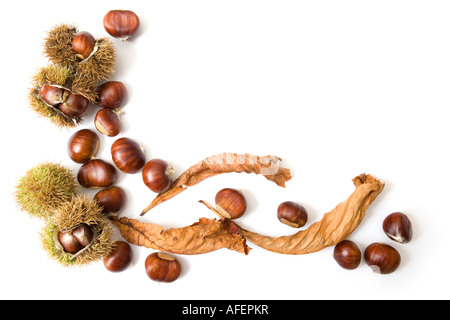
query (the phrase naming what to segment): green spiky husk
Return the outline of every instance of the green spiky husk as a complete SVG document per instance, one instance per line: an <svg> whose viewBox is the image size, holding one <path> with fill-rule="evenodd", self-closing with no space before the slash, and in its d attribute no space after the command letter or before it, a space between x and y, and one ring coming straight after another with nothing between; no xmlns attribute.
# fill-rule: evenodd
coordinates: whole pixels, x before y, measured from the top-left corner
<svg viewBox="0 0 450 320"><path fill-rule="evenodd" d="M28 101L31 108L33 110L40 116L48 119L59 128L72 128L82 123L82 118L79 117L72 119L63 114L61 111L54 107L49 105L42 100L40 96L40 90L43 85L55 85L71 91L73 72L70 68L54 65L49 65L39 69L32 77L32 86L28 93Z"/></svg>
<svg viewBox="0 0 450 320"><path fill-rule="evenodd" d="M110 253L114 247L115 243L113 240L113 228L111 223L102 212L102 210L95 201L89 200L88 196L74 196L71 200L60 205L58 209L41 232L41 243L51 258L55 260L64 266L85 265L102 259ZM89 225L96 235L96 237L91 245L79 255L73 255L64 251L57 242L55 235L59 231L66 231L83 223Z"/></svg>
<svg viewBox="0 0 450 320"><path fill-rule="evenodd" d="M96 89L99 82L104 80L108 80L115 69L116 53L113 43L107 38L102 38L96 41L96 50L91 56L84 60L80 60L72 48L73 39L78 31L76 27L70 25L62 24L56 26L48 32L44 42L44 54L48 57L51 62L68 68L73 70L74 75L72 87L74 91L88 98L91 102L95 102L97 95Z"/></svg>
<svg viewBox="0 0 450 320"><path fill-rule="evenodd" d="M19 179L15 189L15 199L20 208L24 211L35 217L46 219L50 218L61 204L70 200L76 193L77 184L71 170L59 164L46 162L34 167L27 171L25 175Z"/></svg>

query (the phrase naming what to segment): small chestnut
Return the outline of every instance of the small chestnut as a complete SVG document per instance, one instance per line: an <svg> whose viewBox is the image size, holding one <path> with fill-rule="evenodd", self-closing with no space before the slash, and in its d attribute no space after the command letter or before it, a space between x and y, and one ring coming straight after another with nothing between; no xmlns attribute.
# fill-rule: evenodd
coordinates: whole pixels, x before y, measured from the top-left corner
<svg viewBox="0 0 450 320"><path fill-rule="evenodd" d="M127 242L121 241L116 241L114 248L111 253L104 258L103 262L106 269L112 272L120 272L128 268L131 263L132 259L132 250L130 246Z"/></svg>
<svg viewBox="0 0 450 320"><path fill-rule="evenodd" d="M100 159L93 159L83 164L79 170L77 175L77 179L81 186L88 188L105 188L110 186L114 184L117 178L117 173L113 165L104 161Z"/></svg>
<svg viewBox="0 0 450 320"><path fill-rule="evenodd" d="M58 239L64 250L66 252L74 254L83 249L83 247L73 236L70 232L59 232L58 235Z"/></svg>
<svg viewBox="0 0 450 320"><path fill-rule="evenodd" d="M91 130L87 129L82 129L73 134L70 138L68 142L68 152L69 156L74 162L79 163L84 163L92 159L96 154L98 150L99 146L99 139L96 133Z"/></svg>
<svg viewBox="0 0 450 320"><path fill-rule="evenodd" d="M65 252L75 254L81 250L89 245L93 240L93 233L90 227L86 224L80 224L80 225L71 230L64 232L58 232L58 239Z"/></svg>
<svg viewBox="0 0 450 320"><path fill-rule="evenodd" d="M294 228L298 228L303 227L306 223L308 219L308 215L306 209L301 205L297 203L291 201L287 201L282 203L278 206L277 212L277 216L280 222L285 224Z"/></svg>
<svg viewBox="0 0 450 320"><path fill-rule="evenodd" d="M166 192L170 187L172 183L172 175L174 171L171 165L165 161L160 159L152 159L146 163L143 169L142 174L143 180L145 185L151 190L156 193Z"/></svg>
<svg viewBox="0 0 450 320"><path fill-rule="evenodd" d="M396 249L389 245L381 243L373 243L366 248L364 255L365 260L368 265L374 272L382 274L389 274L395 271L399 266L401 262L401 257L399 253Z"/></svg>
<svg viewBox="0 0 450 320"><path fill-rule="evenodd" d="M394 212L386 217L382 224L383 230L388 237L393 240L397 242L406 244L406 243L410 242L413 236L413 231L411 222L408 217L404 213L398 212Z"/></svg>
<svg viewBox="0 0 450 320"><path fill-rule="evenodd" d="M61 112L65 115L70 118L74 118L79 117L87 110L89 104L89 100L81 95L72 93L67 96L67 97L64 102L60 103L58 107Z"/></svg>
<svg viewBox="0 0 450 320"><path fill-rule="evenodd" d="M121 122L119 116L115 111L108 109L100 109L97 113L95 117L94 122L96 129L101 133L109 137L113 137L119 134L121 129Z"/></svg>
<svg viewBox="0 0 450 320"><path fill-rule="evenodd" d="M75 239L79 242L81 246L85 247L89 245L92 242L93 238L93 233L90 227L86 224L82 223L77 227L72 230L72 234Z"/></svg>
<svg viewBox="0 0 450 320"><path fill-rule="evenodd" d="M246 200L242 193L234 189L229 188L225 188L216 193L215 200L216 208L219 214L225 218L230 219L236 219L240 217L245 213L247 205Z"/></svg>
<svg viewBox="0 0 450 320"><path fill-rule="evenodd" d="M95 38L88 32L84 31L80 32L78 32L74 37L72 41L72 48L75 52L77 57L83 60L87 58L91 55L94 50L96 42Z"/></svg>
<svg viewBox="0 0 450 320"><path fill-rule="evenodd" d="M64 92L65 90L59 87L54 86L50 85L43 85L40 90L39 92L40 96L48 105L56 107L57 106L64 101Z"/></svg>
<svg viewBox="0 0 450 320"><path fill-rule="evenodd" d="M123 172L133 174L141 171L145 164L145 155L142 149L138 143L133 140L129 138L125 137L118 139L112 144L111 149L111 153L113 161L118 168Z"/></svg>
<svg viewBox="0 0 450 320"><path fill-rule="evenodd" d="M158 253L153 253L148 256L145 261L145 269L147 274L149 278L155 281L164 282L172 282L176 280L179 276L181 272L181 264L175 256L166 253L160 252L156 252Z"/></svg>
<svg viewBox="0 0 450 320"><path fill-rule="evenodd" d="M94 195L93 199L97 201L97 202L102 208L102 212L105 214L112 214L119 213L123 207L125 203L126 199L126 193L122 188L117 186L106 188L99 191Z"/></svg>
<svg viewBox="0 0 450 320"><path fill-rule="evenodd" d="M138 30L140 25L140 21L137 15L133 11L125 10L111 10L104 16L103 23L105 30L112 36L120 39L123 41L127 40L130 37Z"/></svg>
<svg viewBox="0 0 450 320"><path fill-rule="evenodd" d="M122 82L116 81L110 81L106 82L97 88L98 99L97 100L97 105L103 108L115 110L122 106L125 99L127 90L125 86Z"/></svg>
<svg viewBox="0 0 450 320"><path fill-rule="evenodd" d="M334 249L333 256L337 263L343 268L348 270L352 270L357 268L360 264L361 258L361 252L358 246L353 242L349 240L344 240L336 245Z"/></svg>

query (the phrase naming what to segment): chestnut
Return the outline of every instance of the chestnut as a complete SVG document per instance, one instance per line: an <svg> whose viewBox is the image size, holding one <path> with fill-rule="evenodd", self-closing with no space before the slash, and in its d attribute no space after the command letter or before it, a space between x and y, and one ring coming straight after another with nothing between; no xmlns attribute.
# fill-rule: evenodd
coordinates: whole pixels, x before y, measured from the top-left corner
<svg viewBox="0 0 450 320"><path fill-rule="evenodd" d="M225 218L230 219L236 219L240 217L245 213L247 205L246 200L242 193L234 189L228 188L224 188L217 193L215 199L216 208L219 214Z"/></svg>
<svg viewBox="0 0 450 320"><path fill-rule="evenodd" d="M393 240L397 242L406 244L406 243L410 242L413 236L413 231L411 222L408 217L404 213L398 212L394 212L386 217L382 224L383 230L388 237Z"/></svg>
<svg viewBox="0 0 450 320"><path fill-rule="evenodd" d="M84 163L92 159L96 154L98 150L99 146L99 139L96 133L91 130L87 129L82 129L73 134L70 138L68 142L68 152L69 156L74 162L79 163Z"/></svg>
<svg viewBox="0 0 450 320"><path fill-rule="evenodd" d="M89 104L89 100L83 96L78 94L70 93L67 97L64 102L60 103L58 107L61 112L65 115L70 118L76 118L81 116L86 111Z"/></svg>
<svg viewBox="0 0 450 320"><path fill-rule="evenodd" d="M77 175L77 179L81 186L88 188L105 188L110 186L114 184L117 178L117 174L114 166L100 159L93 159L83 164L79 170Z"/></svg>
<svg viewBox="0 0 450 320"><path fill-rule="evenodd" d="M156 193L161 193L167 191L170 187L172 183L172 175L174 171L171 165L165 161L160 159L152 159L146 163L143 169L142 174L143 180L145 185L151 190Z"/></svg>
<svg viewBox="0 0 450 320"><path fill-rule="evenodd" d="M72 230L72 236L79 242L81 246L85 247L89 245L92 242L93 238L93 233L90 227L86 224L82 223L77 227Z"/></svg>
<svg viewBox="0 0 450 320"><path fill-rule="evenodd" d="M357 268L360 264L361 258L361 252L358 246L353 242L349 240L344 240L336 245L334 249L333 256L337 263L343 268L348 270L352 270Z"/></svg>
<svg viewBox="0 0 450 320"><path fill-rule="evenodd" d="M116 112L109 109L100 109L97 113L95 117L94 122L96 129L101 133L107 136L113 137L119 134L121 129L121 124L119 116Z"/></svg>
<svg viewBox="0 0 450 320"><path fill-rule="evenodd" d="M368 265L374 272L382 274L389 274L395 271L399 266L401 262L401 257L399 253L396 249L389 245L382 243L373 243L366 248L364 255L365 260Z"/></svg>
<svg viewBox="0 0 450 320"><path fill-rule="evenodd" d="M40 90L39 93L40 96L44 102L51 106L57 107L55 106L57 106L64 101L64 92L65 90L59 87L54 86L50 85L43 85Z"/></svg>
<svg viewBox="0 0 450 320"><path fill-rule="evenodd" d="M303 227L306 223L308 219L308 215L306 209L301 205L297 203L290 201L285 201L278 206L277 212L277 216L280 222L285 224L294 228L298 228Z"/></svg>
<svg viewBox="0 0 450 320"><path fill-rule="evenodd" d="M118 168L123 172L133 174L141 171L145 164L145 155L140 145L133 140L129 138L124 137L119 139L118 139L112 144L111 149L111 153L113 161Z"/></svg>
<svg viewBox="0 0 450 320"><path fill-rule="evenodd" d="M102 108L110 109L114 110L120 108L125 100L127 91L125 86L122 82L116 81L110 81L106 82L97 88L98 98L96 104Z"/></svg>
<svg viewBox="0 0 450 320"><path fill-rule="evenodd" d="M112 36L120 39L123 41L127 40L130 37L138 30L140 25L140 21L137 15L133 11L127 10L111 10L104 16L103 23L105 30Z"/></svg>
<svg viewBox="0 0 450 320"><path fill-rule="evenodd" d="M149 278L155 281L164 282L172 282L176 280L179 276L181 272L181 264L175 256L166 253L160 252L150 254L145 261L145 269L147 274Z"/></svg>
<svg viewBox="0 0 450 320"><path fill-rule="evenodd" d="M102 212L105 214L112 214L119 213L123 207L126 201L126 193L122 188L117 186L106 188L99 191L94 195L93 199L97 201L97 202L102 208Z"/></svg>
<svg viewBox="0 0 450 320"><path fill-rule="evenodd" d="M110 254L109 254L104 258L103 262L106 269L112 272L120 272L128 268L131 263L132 259L132 250L130 246L127 242L121 241L116 241L113 249Z"/></svg>
<svg viewBox="0 0 450 320"><path fill-rule="evenodd" d="M66 252L74 254L83 249L83 246L74 238L70 232L59 232L58 235L58 239L64 250Z"/></svg>
<svg viewBox="0 0 450 320"><path fill-rule="evenodd" d="M73 51L75 51L77 57L83 60L87 58L91 55L94 50L96 42L95 38L88 32L84 31L80 32L78 32L74 37L72 41L72 47Z"/></svg>
<svg viewBox="0 0 450 320"><path fill-rule="evenodd" d="M93 233L91 229L88 225L83 223L76 227L68 231L62 232L58 232L58 240L65 252L75 254L80 251L84 248L91 244L93 240Z"/></svg>

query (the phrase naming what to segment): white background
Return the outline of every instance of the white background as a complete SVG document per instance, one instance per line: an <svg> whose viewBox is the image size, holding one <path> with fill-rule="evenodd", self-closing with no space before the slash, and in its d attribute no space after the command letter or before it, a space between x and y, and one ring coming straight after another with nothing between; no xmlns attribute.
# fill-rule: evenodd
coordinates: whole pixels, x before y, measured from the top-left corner
<svg viewBox="0 0 450 320"><path fill-rule="evenodd" d="M450 100L450 3L446 1L90 1L66 2L42 1L9 1L0 22L2 31L1 68L1 122L2 150L0 299L78 299L446 299L450 298L448 287L450 282L448 245L449 211L449 119L447 112ZM332 258L333 248L302 256L280 255L263 250L250 243L253 249L248 256L224 249L199 256L178 256L183 266L181 278L170 284L152 282L144 272L144 260L154 250L133 246L133 267L121 273L109 273L100 262L80 268L64 268L49 258L41 248L38 235L44 223L28 216L17 208L12 195L17 179L33 166L45 161L59 162L77 172L79 166L69 159L66 150L67 139L78 129L61 131L29 109L26 98L32 74L47 63L41 52L45 32L58 23L71 23L99 38L107 35L102 24L103 17L110 9L133 9L141 18L141 29L134 39L123 43L114 39L118 55L117 70L112 78L126 83L129 95L124 108L122 136L133 138L145 147L147 158L162 158L172 163L177 175L198 161L220 152L280 155L294 176L285 190L259 176L232 174L211 178L152 210L140 220L160 224L168 228L188 226L202 217L215 218L214 214L196 202L201 199L212 202L217 191L225 187L242 189L249 202L248 213L237 222L247 228L268 235L291 235L295 230L278 222L275 208L284 200L301 202L309 212L308 226L349 196L353 192L352 178L362 173L370 173L386 183L386 188L369 209L361 226L349 237L363 249L372 242L386 242L398 249L404 261L396 272L386 276L375 274L363 263L354 271L342 270ZM118 184L127 191L128 201L121 215L136 218L155 196L143 184L140 175L119 174ZM383 218L393 211L406 212L414 225L414 240L406 245L394 243L385 236L381 228ZM110 147L115 138L102 137L99 158L111 161ZM83 128L93 128L93 118L98 107L90 106Z"/></svg>

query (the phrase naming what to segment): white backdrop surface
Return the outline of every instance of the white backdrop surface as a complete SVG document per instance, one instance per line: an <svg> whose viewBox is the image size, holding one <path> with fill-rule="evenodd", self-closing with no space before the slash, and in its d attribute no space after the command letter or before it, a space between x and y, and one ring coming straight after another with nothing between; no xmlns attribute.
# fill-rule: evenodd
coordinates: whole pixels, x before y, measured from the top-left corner
<svg viewBox="0 0 450 320"><path fill-rule="evenodd" d="M448 202L450 170L448 110L450 101L450 3L446 1L81 1L74 3L42 0L38 2L16 1L6 4L7 13L0 21L2 31L1 68L2 115L0 128L3 139L1 200L3 204L0 238L1 252L0 299L78 299L435 299L450 298L448 289L449 277L448 230L450 223ZM141 28L135 38L124 43L113 39L118 55L116 72L111 78L126 83L129 94L123 109L123 130L117 138L100 137L99 158L111 161L110 148L115 139L124 136L134 139L145 148L147 159L162 158L172 163L177 175L198 161L220 152L279 155L294 176L284 190L259 176L232 174L211 178L152 210L139 220L157 223L169 228L191 225L201 217L215 218L214 214L196 202L201 199L213 202L216 191L226 187L242 189L248 200L248 213L238 221L247 228L268 235L293 234L296 230L277 222L276 207L284 200L301 202L309 212L308 226L349 196L353 190L352 179L362 173L372 174L386 183L386 188L369 209L361 226L349 237L363 249L374 241L392 244L402 254L402 264L394 274L384 276L373 273L363 262L355 271L342 270L332 258L333 247L311 255L293 256L271 253L249 243L252 250L248 256L224 249L199 256L178 256L183 266L182 276L172 284L156 283L147 278L144 269L144 258L154 250L133 246L133 264L128 270L117 274L108 272L100 261L81 268L65 268L49 259L41 247L38 234L45 223L29 217L18 209L12 196L17 179L33 166L44 161L60 162L77 172L79 166L69 159L66 149L67 140L78 129L59 130L28 108L26 97L32 74L48 62L41 53L45 32L58 23L70 23L99 37L107 36L102 24L103 17L110 9L133 9L141 18ZM140 175L120 174L117 184L127 191L128 201L121 215L136 219L154 196L143 184ZM394 211L402 211L410 216L415 232L413 241L405 245L394 243L383 234L381 224L385 216ZM93 120L97 106L90 105L83 127L94 129ZM66 290L54 290L58 284Z"/></svg>

